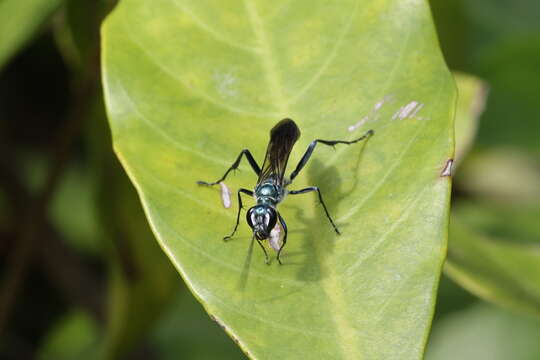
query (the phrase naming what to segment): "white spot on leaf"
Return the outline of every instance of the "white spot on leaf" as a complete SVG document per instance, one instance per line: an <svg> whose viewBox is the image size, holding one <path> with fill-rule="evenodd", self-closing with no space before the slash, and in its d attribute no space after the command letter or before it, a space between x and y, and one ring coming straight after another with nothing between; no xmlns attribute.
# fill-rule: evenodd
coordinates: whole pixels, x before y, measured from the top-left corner
<svg viewBox="0 0 540 360"><path fill-rule="evenodd" d="M229 189L225 183L221 182L220 183L221 191L221 195L223 206L226 208L230 208L231 206L231 194Z"/></svg>
<svg viewBox="0 0 540 360"><path fill-rule="evenodd" d="M420 103L416 101L412 101L407 104L403 106L392 116L392 120L394 120L398 119L403 120L407 118L415 118L417 113L423 108L424 104Z"/></svg>
<svg viewBox="0 0 540 360"><path fill-rule="evenodd" d="M223 97L235 97L238 93L236 86L235 86L237 81L236 77L231 73L226 73L214 72L213 78L216 83L216 87L219 94Z"/></svg>
<svg viewBox="0 0 540 360"><path fill-rule="evenodd" d="M393 99L393 95L388 95L376 103L375 104L369 114L363 117L361 120L354 124L348 127L348 131L352 132L354 131L369 121L375 121L377 120L379 116L377 113L382 107L385 103L391 102Z"/></svg>
<svg viewBox="0 0 540 360"><path fill-rule="evenodd" d="M268 239L270 247L276 251L280 251L279 250L282 245L283 240L282 238L283 232L279 223L278 221L271 231Z"/></svg>

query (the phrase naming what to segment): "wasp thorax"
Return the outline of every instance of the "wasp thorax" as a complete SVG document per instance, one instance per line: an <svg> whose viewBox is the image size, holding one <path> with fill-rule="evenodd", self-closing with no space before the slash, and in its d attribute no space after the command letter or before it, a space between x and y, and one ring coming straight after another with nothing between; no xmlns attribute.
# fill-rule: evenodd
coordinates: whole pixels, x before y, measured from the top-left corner
<svg viewBox="0 0 540 360"><path fill-rule="evenodd" d="M266 184L264 185L259 187L257 192L259 196L273 196L275 197L277 195L278 191L275 186L275 185L270 184Z"/></svg>
<svg viewBox="0 0 540 360"><path fill-rule="evenodd" d="M267 205L257 205L249 209L246 217L248 224L252 229L257 239L262 240L268 238L270 232L274 227L277 221L277 214L275 210L271 206Z"/></svg>

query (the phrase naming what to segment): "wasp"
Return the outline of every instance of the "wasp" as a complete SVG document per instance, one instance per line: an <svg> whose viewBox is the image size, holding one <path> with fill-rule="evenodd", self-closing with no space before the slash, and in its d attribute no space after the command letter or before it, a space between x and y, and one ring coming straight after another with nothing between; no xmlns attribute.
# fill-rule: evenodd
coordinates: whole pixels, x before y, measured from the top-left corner
<svg viewBox="0 0 540 360"><path fill-rule="evenodd" d="M352 141L336 140L327 140L317 139L312 141L294 170L289 177L285 177L288 160L293 147L300 136L300 130L293 120L286 118L277 123L270 131L270 138L267 148L262 168L258 164L248 149L242 150L234 162L221 178L214 182L196 181L200 185L212 186L223 182L230 172L238 168L243 156L247 159L251 167L258 177L257 182L253 191L241 187L237 192L239 205L235 226L231 234L224 237L224 241L230 239L235 233L239 225L241 210L244 208L241 193L255 198L256 204L247 211L246 220L253 232L252 240L256 239L265 255L265 262L269 265L269 258L262 241L269 238L278 221L284 233L283 239L277 251L277 261L281 264L280 255L287 241L287 225L277 209L278 204L288 195L297 195L312 192L317 192L319 200L329 221L336 233L340 236L340 232L329 213L320 190L317 186L312 186L297 190L286 189L305 166L312 155L318 143L333 147L338 144L350 145L366 139L374 134L374 130L369 130L362 136Z"/></svg>

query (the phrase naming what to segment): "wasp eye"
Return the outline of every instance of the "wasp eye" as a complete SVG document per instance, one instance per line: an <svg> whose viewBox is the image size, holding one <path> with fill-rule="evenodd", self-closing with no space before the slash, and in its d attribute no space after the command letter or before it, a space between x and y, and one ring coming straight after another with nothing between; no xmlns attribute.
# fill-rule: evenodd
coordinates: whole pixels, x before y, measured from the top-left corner
<svg viewBox="0 0 540 360"><path fill-rule="evenodd" d="M251 228L253 228L256 221L254 212L254 208L253 207L249 209L246 215L246 220L248 224Z"/></svg>
<svg viewBox="0 0 540 360"><path fill-rule="evenodd" d="M277 215L276 211L272 208L269 208L269 212L266 214L265 219L265 224L268 230L269 231L274 228L275 225L277 221Z"/></svg>

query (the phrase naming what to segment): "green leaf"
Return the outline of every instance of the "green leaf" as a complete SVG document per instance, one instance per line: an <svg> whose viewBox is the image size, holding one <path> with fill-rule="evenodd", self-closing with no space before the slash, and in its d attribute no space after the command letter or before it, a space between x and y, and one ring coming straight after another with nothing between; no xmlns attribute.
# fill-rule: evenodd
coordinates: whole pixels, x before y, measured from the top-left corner
<svg viewBox="0 0 540 360"><path fill-rule="evenodd" d="M54 32L56 43L67 65L73 70L75 70L75 75L92 76L92 72L96 72L96 56L99 52L100 41L99 34L100 25L104 18L111 11L113 0L96 0L92 1L82 0L64 0L64 4L62 15L55 23Z"/></svg>
<svg viewBox="0 0 540 360"><path fill-rule="evenodd" d="M94 254L99 254L102 244L98 241L101 235L99 230L97 210L95 204L95 185L91 176L80 166L72 165L66 171L51 202L50 215L51 221L69 244L71 246L79 251Z"/></svg>
<svg viewBox="0 0 540 360"><path fill-rule="evenodd" d="M540 172L537 159L529 153L514 147L494 147L470 155L460 168L456 181L459 187L476 196L503 203L525 204L536 205L540 200Z"/></svg>
<svg viewBox="0 0 540 360"><path fill-rule="evenodd" d="M475 137L477 130L480 116L484 110L487 97L488 88L486 84L478 78L468 74L454 72L454 76L458 89L458 99L456 109L455 124L456 140L456 165L460 162L471 147Z"/></svg>
<svg viewBox="0 0 540 360"><path fill-rule="evenodd" d="M171 301L179 285L177 275L167 258L155 242L135 192L128 179L121 171L120 166L108 151L100 183L101 201L101 214L103 218L103 226L109 246L108 312L110 315L104 339L104 359L114 359L123 358L132 351L136 349Z"/></svg>
<svg viewBox="0 0 540 360"><path fill-rule="evenodd" d="M450 180L440 174L453 153L453 114L456 95L453 80L441 57L428 7L424 1L378 0L341 2L338 7L327 2L241 1L164 1L122 0L103 27L103 65L106 102L116 151L137 189L156 237L189 286L208 311L252 358L421 358L428 333L441 266L445 254ZM313 139L355 139L372 127L376 133L369 141L351 146L317 147L312 160L290 188L318 185L343 235L336 236L313 195L291 196L279 208L289 227L289 238L282 257L284 265L265 265L261 251L256 246L251 257L247 256L251 234L243 220L235 239L225 243L220 239L233 229L237 208L223 209L219 190L196 186L196 180L214 181L222 175L243 148L250 148L258 162L262 160L271 127L284 117L294 118L303 132L289 162L295 164ZM233 190L254 185L256 177L244 163L240 172L226 180Z"/></svg>
<svg viewBox="0 0 540 360"><path fill-rule="evenodd" d="M71 310L64 316L60 318L49 331L43 342L38 353L37 358L41 360L70 360L79 358L90 359L99 359L100 340L99 329L97 325L90 315L80 310Z"/></svg>
<svg viewBox="0 0 540 360"><path fill-rule="evenodd" d="M110 241L116 245L110 254L109 263L108 313L110 314L104 344L105 359L117 359L122 358L138 347L172 299L178 286L176 282L177 278L173 268L152 238L152 235L133 190L127 180L122 177L117 177L107 193L106 199L114 199L115 204L110 206L110 210L104 210L103 215L109 217L108 232Z"/></svg>
<svg viewBox="0 0 540 360"><path fill-rule="evenodd" d="M504 360L508 359L535 360L540 357L540 344L538 340L540 333L540 323L537 319L533 319L506 312L498 308L484 304L479 304L471 308L448 317L435 325L433 331L425 360L451 360L455 359L466 360Z"/></svg>
<svg viewBox="0 0 540 360"><path fill-rule="evenodd" d="M463 204L453 209L448 256L445 268L446 273L463 287L482 298L512 309L538 316L540 312L540 252L538 248L540 237L537 224L540 213L540 208L522 208L511 207L507 204L498 207L493 204Z"/></svg>
<svg viewBox="0 0 540 360"><path fill-rule="evenodd" d="M46 17L50 15L55 8L61 3L61 0L27 0L23 1L17 0L2 0L0 3L0 34L3 34L0 38L0 69L8 59L28 41L42 23Z"/></svg>
<svg viewBox="0 0 540 360"><path fill-rule="evenodd" d="M160 355L160 360L177 360L180 353L182 360L216 359L223 360L237 360L245 358L240 350L232 340L226 336L218 325L210 320L200 305L193 297L185 287L178 293L173 304L161 318L150 336L151 347Z"/></svg>

